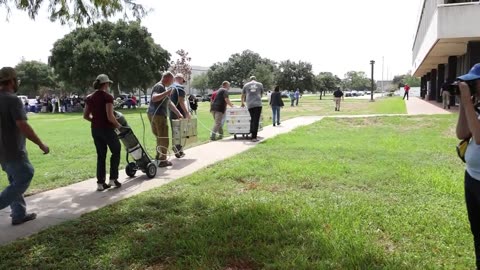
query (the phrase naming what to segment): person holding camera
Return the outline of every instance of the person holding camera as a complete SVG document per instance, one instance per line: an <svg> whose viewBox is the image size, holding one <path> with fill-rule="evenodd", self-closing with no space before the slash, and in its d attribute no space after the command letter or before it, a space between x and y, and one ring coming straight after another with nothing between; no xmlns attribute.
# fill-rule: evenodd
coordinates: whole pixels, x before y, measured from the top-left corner
<svg viewBox="0 0 480 270"><path fill-rule="evenodd" d="M456 134L459 140L469 140L468 146L465 153L466 168L464 182L466 206L472 234L473 234L477 269L480 269L480 122L479 118L478 101L474 104L473 100L477 101L480 97L480 64L476 64L469 73L459 77L460 81L458 85L460 96L460 106L459 117L456 129Z"/></svg>

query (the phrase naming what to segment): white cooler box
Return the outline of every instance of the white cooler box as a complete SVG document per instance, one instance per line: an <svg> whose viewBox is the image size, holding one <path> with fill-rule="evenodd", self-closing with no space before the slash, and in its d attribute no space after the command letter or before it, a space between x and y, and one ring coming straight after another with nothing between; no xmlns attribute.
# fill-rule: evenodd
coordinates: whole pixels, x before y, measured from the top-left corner
<svg viewBox="0 0 480 270"><path fill-rule="evenodd" d="M251 118L248 109L239 107L232 108L228 108L226 112L226 116L225 120L228 132L235 135L238 134L245 135L250 134L250 126ZM263 130L263 116L261 116L260 119L258 131Z"/></svg>
<svg viewBox="0 0 480 270"><path fill-rule="evenodd" d="M185 146L197 142L197 121L196 117L191 119L186 119L172 120L172 145L180 145Z"/></svg>

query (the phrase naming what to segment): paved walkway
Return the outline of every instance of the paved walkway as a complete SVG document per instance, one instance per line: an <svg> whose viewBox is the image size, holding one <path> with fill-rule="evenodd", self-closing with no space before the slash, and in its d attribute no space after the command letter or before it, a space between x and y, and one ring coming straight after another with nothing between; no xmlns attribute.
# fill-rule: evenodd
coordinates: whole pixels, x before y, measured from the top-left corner
<svg viewBox="0 0 480 270"><path fill-rule="evenodd" d="M406 105L407 109L407 113L410 115L424 115L445 114L451 114L451 112L446 110L429 102L417 97L411 97L409 100L405 100Z"/></svg>
<svg viewBox="0 0 480 270"><path fill-rule="evenodd" d="M123 185L120 189L112 189L102 192L96 192L96 179L91 179L65 187L37 194L26 198L28 211L38 213L37 220L18 226L11 226L10 211L9 207L0 211L0 246L15 240L38 232L46 228L80 216L85 213L93 211L118 201L166 184L172 181L191 174L205 167L238 154L254 147L256 143L239 139L237 142L231 138L227 138L221 141L213 142L188 149L185 158L173 160L174 165L167 169L159 169L155 179L149 179L139 171L136 178L128 178L123 170L120 173L119 178ZM280 134L287 133L298 127L311 124L322 119L322 117L299 117L294 119L284 121L280 127L266 126L259 135L265 139L272 138Z"/></svg>

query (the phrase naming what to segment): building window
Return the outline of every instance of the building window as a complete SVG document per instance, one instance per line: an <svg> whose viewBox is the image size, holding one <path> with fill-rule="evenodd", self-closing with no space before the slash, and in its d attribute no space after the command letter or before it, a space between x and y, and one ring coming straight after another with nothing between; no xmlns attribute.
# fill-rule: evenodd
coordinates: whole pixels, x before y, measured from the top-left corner
<svg viewBox="0 0 480 270"><path fill-rule="evenodd" d="M445 0L445 4L454 4L459 3L474 2L479 2L479 0Z"/></svg>

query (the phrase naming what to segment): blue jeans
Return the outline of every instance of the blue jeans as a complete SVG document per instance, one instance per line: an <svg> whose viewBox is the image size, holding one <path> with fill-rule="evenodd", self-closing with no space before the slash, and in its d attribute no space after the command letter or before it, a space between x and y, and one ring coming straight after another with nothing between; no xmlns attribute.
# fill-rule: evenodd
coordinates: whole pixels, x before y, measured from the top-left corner
<svg viewBox="0 0 480 270"><path fill-rule="evenodd" d="M280 124L280 108L282 107L278 106L272 106L273 117L272 118L274 126L276 124Z"/></svg>
<svg viewBox="0 0 480 270"><path fill-rule="evenodd" d="M26 214L26 203L23 195L28 188L34 175L34 169L32 165L26 157L18 161L5 162L1 164L2 169L6 172L10 185L5 188L0 194L0 209L3 209L10 205L12 211L11 215L12 219L16 220L24 218Z"/></svg>

